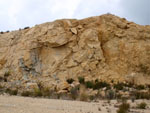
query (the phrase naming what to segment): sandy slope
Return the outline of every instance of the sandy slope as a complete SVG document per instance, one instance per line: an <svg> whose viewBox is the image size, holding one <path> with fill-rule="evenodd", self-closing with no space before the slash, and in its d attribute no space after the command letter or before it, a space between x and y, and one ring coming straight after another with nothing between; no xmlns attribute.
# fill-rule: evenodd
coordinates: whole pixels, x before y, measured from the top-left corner
<svg viewBox="0 0 150 113"><path fill-rule="evenodd" d="M116 101L114 100L112 100L110 104L106 101L101 101L96 103L92 102L84 102L74 101L62 100L44 99L39 98L21 97L15 96L1 95L0 98L0 113L116 113L116 110L119 108L115 108L114 105L116 105ZM149 108L146 110L142 110L130 109L133 111L139 111L133 113L150 113L150 109ZM150 101L144 100L149 104L150 104ZM134 104L140 102L138 101L137 101ZM133 104L133 103L130 102L130 104ZM143 100L139 100L141 101Z"/></svg>

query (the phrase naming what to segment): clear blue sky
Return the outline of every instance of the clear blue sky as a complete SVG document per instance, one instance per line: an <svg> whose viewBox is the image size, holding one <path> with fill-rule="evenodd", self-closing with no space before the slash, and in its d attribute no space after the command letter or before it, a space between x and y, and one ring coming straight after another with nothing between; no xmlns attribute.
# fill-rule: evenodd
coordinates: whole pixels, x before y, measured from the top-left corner
<svg viewBox="0 0 150 113"><path fill-rule="evenodd" d="M96 16L107 13L111 13L121 17L124 17L130 21L133 21L139 24L146 25L150 25L150 0L0 0L0 31L15 30L29 26L31 27L37 24L41 24L41 23L53 21L56 19L69 18L73 18L80 19L92 16Z"/></svg>

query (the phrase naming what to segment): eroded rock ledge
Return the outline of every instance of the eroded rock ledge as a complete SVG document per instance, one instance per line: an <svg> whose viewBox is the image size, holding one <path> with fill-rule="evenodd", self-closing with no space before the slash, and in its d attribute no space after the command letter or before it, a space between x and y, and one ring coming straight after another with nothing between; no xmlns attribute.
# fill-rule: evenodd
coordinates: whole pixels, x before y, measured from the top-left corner
<svg viewBox="0 0 150 113"><path fill-rule="evenodd" d="M93 80L97 79L106 81L110 82L111 80L118 81L133 81L139 84L148 84L150 80L149 76L150 72L150 26L141 26L122 18L110 14L106 14L101 16L87 18L82 20L70 19L57 20L53 22L45 23L31 28L0 34L0 72L1 84L2 84L8 87L15 87L27 89L33 86L38 82L43 84L48 87L55 88L59 91L63 86L67 87L66 83L66 79L71 78L75 80L80 76L84 77L86 81L87 80Z"/></svg>

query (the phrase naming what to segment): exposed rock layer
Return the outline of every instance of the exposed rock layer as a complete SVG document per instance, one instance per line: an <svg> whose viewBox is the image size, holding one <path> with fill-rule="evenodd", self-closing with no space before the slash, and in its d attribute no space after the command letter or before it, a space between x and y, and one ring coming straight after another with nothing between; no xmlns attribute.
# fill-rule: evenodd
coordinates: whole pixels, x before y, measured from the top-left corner
<svg viewBox="0 0 150 113"><path fill-rule="evenodd" d="M12 75L7 77L6 85L23 87L28 88L26 87L34 86L37 81L40 81L46 85L50 87L56 86L62 90L63 85L67 78L72 78L77 79L78 76L84 76L86 80L92 80L99 79L109 81L113 80L116 81L134 80L134 82L139 83L149 83L150 79L149 77L150 71L150 26L141 26L136 24L132 22L129 22L123 18L120 18L110 14L100 16L87 18L82 20L68 19L61 20L57 20L53 22L46 23L36 26L32 28L0 34L0 76L3 77L7 75Z"/></svg>

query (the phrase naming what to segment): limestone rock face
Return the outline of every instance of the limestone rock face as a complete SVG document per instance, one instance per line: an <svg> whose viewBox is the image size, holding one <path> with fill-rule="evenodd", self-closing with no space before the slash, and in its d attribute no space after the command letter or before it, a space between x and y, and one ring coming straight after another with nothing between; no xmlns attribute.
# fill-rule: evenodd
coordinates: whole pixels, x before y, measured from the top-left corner
<svg viewBox="0 0 150 113"><path fill-rule="evenodd" d="M141 83L139 78L142 78L143 83L150 83L150 30L150 26L144 26L138 25L132 22L129 22L123 18L120 18L110 14L106 14L101 16L87 18L82 20L68 19L61 20L57 20L53 22L46 23L27 29L9 32L9 33L0 34L0 77L4 77L8 73L6 85L17 87L24 87L30 83L34 84L40 81L45 85L51 87L58 87L63 85L59 85L65 82L67 78L74 78L76 81L78 76L82 76L89 80L100 79L108 81L114 80L117 81L131 80L134 78L138 78L135 82Z"/></svg>

